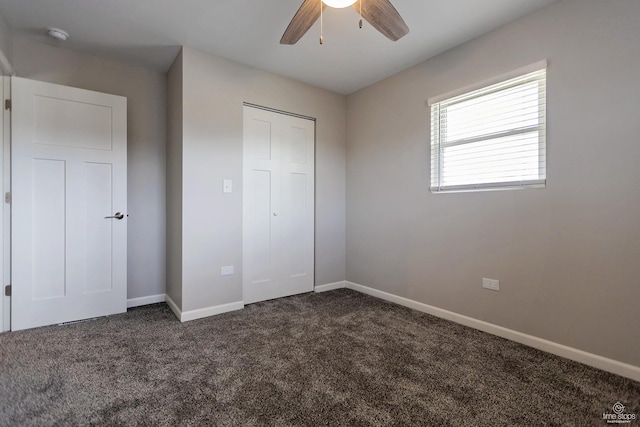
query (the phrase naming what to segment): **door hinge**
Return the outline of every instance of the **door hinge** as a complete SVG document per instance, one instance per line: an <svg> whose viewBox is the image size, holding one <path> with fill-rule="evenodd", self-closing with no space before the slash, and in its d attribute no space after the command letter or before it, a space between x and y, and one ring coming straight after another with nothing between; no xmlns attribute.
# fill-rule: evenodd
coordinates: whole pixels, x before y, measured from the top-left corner
<svg viewBox="0 0 640 427"><path fill-rule="evenodd" d="M5 203L10 204L11 204L12 198L11 194L12 193L9 192L5 193Z"/></svg>
<svg viewBox="0 0 640 427"><path fill-rule="evenodd" d="M11 101L10 99L6 99L5 102L5 110L11 111L12 105Z"/></svg>
<svg viewBox="0 0 640 427"><path fill-rule="evenodd" d="M11 296L11 285L6 285L5 288L5 296Z"/></svg>

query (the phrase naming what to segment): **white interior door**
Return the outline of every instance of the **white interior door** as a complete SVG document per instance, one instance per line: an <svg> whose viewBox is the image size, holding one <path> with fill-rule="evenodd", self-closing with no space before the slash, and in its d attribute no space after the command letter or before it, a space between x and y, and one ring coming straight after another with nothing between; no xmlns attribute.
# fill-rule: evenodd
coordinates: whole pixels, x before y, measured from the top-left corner
<svg viewBox="0 0 640 427"><path fill-rule="evenodd" d="M126 312L126 242L127 234L126 213L127 207L126 182L126 98L19 78L12 79L12 330L16 330ZM117 212L122 219L112 218Z"/></svg>
<svg viewBox="0 0 640 427"><path fill-rule="evenodd" d="M311 291L314 285L314 167L315 123L311 120L244 106L243 246L243 299L246 304Z"/></svg>

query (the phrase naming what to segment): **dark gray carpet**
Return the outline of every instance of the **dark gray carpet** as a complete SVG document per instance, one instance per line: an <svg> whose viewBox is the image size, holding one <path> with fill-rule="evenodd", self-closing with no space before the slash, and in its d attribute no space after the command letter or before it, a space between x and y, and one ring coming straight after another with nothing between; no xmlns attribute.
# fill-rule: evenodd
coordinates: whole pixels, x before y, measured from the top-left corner
<svg viewBox="0 0 640 427"><path fill-rule="evenodd" d="M126 314L75 324L0 335L0 424L4 426L43 425L326 425L515 426L553 425L598 426L606 425L601 416L620 400L629 412L640 413L640 384L443 320L345 289L321 294L308 294L246 306L245 310L181 324L163 303L131 310Z"/></svg>

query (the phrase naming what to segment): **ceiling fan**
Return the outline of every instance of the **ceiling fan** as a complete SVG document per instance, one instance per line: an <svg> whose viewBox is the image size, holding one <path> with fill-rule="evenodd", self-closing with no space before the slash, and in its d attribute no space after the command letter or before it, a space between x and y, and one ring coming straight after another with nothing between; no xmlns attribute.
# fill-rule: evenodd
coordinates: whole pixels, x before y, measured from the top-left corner
<svg viewBox="0 0 640 427"><path fill-rule="evenodd" d="M329 6L337 8L344 8L352 5L369 24L392 41L397 41L409 32L409 28L395 8L389 0L305 0L291 21L280 40L280 44L291 45L295 44L313 25L321 16L323 11ZM322 35L319 42L323 43ZM360 20L360 27L362 27L362 20Z"/></svg>

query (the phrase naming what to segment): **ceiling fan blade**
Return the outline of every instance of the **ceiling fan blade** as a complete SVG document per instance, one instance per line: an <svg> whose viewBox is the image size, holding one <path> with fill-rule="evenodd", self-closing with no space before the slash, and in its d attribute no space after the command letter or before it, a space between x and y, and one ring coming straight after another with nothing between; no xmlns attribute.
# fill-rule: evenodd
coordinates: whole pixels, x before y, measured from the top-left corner
<svg viewBox="0 0 640 427"><path fill-rule="evenodd" d="M362 3L362 17L376 29L392 41L397 41L405 35L409 33L409 29L407 25L395 8L389 0L360 0ZM357 1L353 6L359 13L360 5Z"/></svg>
<svg viewBox="0 0 640 427"><path fill-rule="evenodd" d="M280 41L280 44L292 45L298 42L298 41L313 25L320 16L321 12L320 8L321 6L323 11L327 6L319 0L305 0L289 24Z"/></svg>

